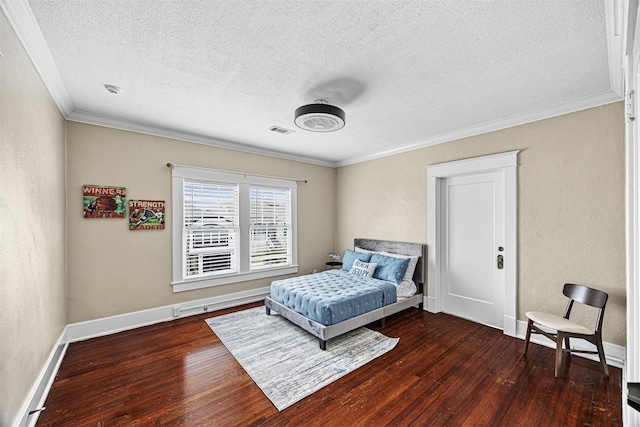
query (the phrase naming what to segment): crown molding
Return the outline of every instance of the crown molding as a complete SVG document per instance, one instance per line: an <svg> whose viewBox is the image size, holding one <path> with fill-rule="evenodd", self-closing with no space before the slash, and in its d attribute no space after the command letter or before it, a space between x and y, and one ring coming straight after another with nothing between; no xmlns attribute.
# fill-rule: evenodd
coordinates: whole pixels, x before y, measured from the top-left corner
<svg viewBox="0 0 640 427"><path fill-rule="evenodd" d="M0 0L0 5L10 23L57 106L65 118L74 110L74 106L64 83L42 34L39 26L27 1L17 0Z"/></svg>
<svg viewBox="0 0 640 427"><path fill-rule="evenodd" d="M609 67L609 71L611 90L620 96L624 97L624 48L625 44L624 33L624 9L623 0L614 0L612 1L605 1L606 26Z"/></svg>
<svg viewBox="0 0 640 427"><path fill-rule="evenodd" d="M337 167L341 167L381 158L431 146L474 136L554 117L604 105L624 99L612 89L595 95L564 103L493 121L445 133L379 152L364 156L356 157L337 162Z"/></svg>
<svg viewBox="0 0 640 427"><path fill-rule="evenodd" d="M263 149L235 142L159 127L154 125L144 124L75 110L66 116L68 120L162 137L255 154L335 168L364 162L381 158L478 135L567 114L612 103L620 101L624 98L614 90L609 90L595 95L505 118L445 133L379 152L335 162L322 159L299 156L277 151Z"/></svg>
<svg viewBox="0 0 640 427"><path fill-rule="evenodd" d="M177 140L248 153L272 157L300 162L329 167L336 167L336 163L322 159L300 156L273 150L264 149L257 147L245 145L241 143L215 138L193 133L174 130L144 123L135 122L117 118L94 114L89 112L75 110L65 118L70 121L106 127Z"/></svg>
<svg viewBox="0 0 640 427"><path fill-rule="evenodd" d="M238 151L335 168L365 162L427 147L517 126L608 104L620 101L624 98L614 90L609 90L595 95L505 118L445 133L386 150L381 151L340 161L330 161L323 159L298 156L282 152L264 149L235 142L160 127L81 111L73 111L66 116L67 120L129 131Z"/></svg>
<svg viewBox="0 0 640 427"><path fill-rule="evenodd" d="M604 1L606 17L608 56L610 83L610 90L599 93L591 96L509 117L445 133L379 152L364 156L355 157L341 161L336 162L337 168L402 153L413 150L456 140L550 118L620 101L624 98L624 45L623 0Z"/></svg>
<svg viewBox="0 0 640 427"><path fill-rule="evenodd" d="M364 156L354 157L336 163L337 167L346 166L410 151L439 144L525 124L604 105L619 101L624 98L624 61L623 0L604 1L607 29L607 41L609 65L609 79L610 89L594 95L517 115L445 133L386 150Z"/></svg>
<svg viewBox="0 0 640 427"><path fill-rule="evenodd" d="M249 153L256 154L329 167L337 167L335 162L322 159L295 155L277 151L248 146L240 143L228 141L196 134L169 129L143 123L136 123L129 121L76 110L31 9L27 1L19 0L0 0L0 5L10 23L61 113L68 120L168 138Z"/></svg>
<svg viewBox="0 0 640 427"><path fill-rule="evenodd" d="M250 146L244 144L166 128L143 123L138 123L76 110L54 61L27 0L0 0L0 5L59 109L67 120L97 125L222 148L334 168L363 162L494 131L616 102L622 100L624 91L622 62L623 58L622 0L604 1L605 5L609 59L610 90L588 97L477 125L430 137L386 150L338 161L302 156Z"/></svg>

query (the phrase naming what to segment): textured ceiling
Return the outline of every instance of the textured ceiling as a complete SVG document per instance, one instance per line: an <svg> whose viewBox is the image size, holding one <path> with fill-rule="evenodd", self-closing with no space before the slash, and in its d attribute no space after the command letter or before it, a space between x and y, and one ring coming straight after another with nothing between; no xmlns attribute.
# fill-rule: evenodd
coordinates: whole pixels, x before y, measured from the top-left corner
<svg viewBox="0 0 640 427"><path fill-rule="evenodd" d="M33 14L46 50L29 49L36 64L39 56L51 56L53 67L40 66L41 73L51 73L60 79L58 91L70 100L62 108L66 118L182 138L199 142L300 159L321 164L340 165L479 132L621 99L612 84L610 61L614 29L607 28L606 0L551 1L477 0L256 1L118 0L29 0L26 9ZM296 128L293 122L294 109L321 97L346 111L346 127L338 132L317 134ZM296 131L285 136L268 131L272 124ZM115 84L124 90L119 96L108 93L102 85Z"/></svg>

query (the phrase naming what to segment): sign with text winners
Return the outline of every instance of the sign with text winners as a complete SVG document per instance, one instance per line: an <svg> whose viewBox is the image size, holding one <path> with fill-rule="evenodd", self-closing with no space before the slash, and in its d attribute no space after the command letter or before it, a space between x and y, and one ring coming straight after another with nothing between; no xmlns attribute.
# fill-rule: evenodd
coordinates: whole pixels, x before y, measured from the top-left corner
<svg viewBox="0 0 640 427"><path fill-rule="evenodd" d="M122 187L83 185L83 204L84 202L83 215L86 218L125 218L126 212L126 189Z"/></svg>
<svg viewBox="0 0 640 427"><path fill-rule="evenodd" d="M129 226L130 230L150 230L165 229L165 201L129 200Z"/></svg>

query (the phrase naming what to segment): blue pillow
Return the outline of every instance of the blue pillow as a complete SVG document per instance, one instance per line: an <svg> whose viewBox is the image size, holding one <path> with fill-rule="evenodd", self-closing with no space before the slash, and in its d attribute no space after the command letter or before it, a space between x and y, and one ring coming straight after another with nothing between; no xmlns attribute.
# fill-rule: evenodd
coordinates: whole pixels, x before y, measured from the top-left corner
<svg viewBox="0 0 640 427"><path fill-rule="evenodd" d="M410 260L409 258L395 258L386 256L376 253L371 256L370 262L378 264L374 274L374 278L399 284L401 282Z"/></svg>
<svg viewBox="0 0 640 427"><path fill-rule="evenodd" d="M347 249L343 256L343 263L342 270L349 271L352 267L355 260L358 259L361 261L368 263L371 258L372 253L355 252Z"/></svg>

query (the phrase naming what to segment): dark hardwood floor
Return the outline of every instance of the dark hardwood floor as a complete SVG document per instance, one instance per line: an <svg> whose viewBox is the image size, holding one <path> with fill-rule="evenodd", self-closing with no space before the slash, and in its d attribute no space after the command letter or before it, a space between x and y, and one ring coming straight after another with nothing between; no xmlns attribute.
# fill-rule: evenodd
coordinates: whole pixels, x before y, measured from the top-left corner
<svg viewBox="0 0 640 427"><path fill-rule="evenodd" d="M370 326L391 337L401 337L398 345L391 351L281 412L274 407L207 326L203 319L262 304L251 304L237 308L190 317L76 343L70 345L37 424L41 426L146 426L169 425L196 426L355 426L366 425L385 426L615 426L622 425L621 369L610 368L610 379L605 379L598 363L575 356L565 359L561 378L554 378L554 353L552 349L531 343L527 357L522 355L523 341L505 336L500 331L444 314L432 314L414 308L388 318L385 327Z"/></svg>

